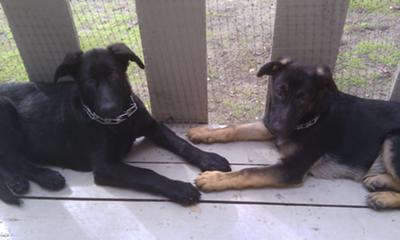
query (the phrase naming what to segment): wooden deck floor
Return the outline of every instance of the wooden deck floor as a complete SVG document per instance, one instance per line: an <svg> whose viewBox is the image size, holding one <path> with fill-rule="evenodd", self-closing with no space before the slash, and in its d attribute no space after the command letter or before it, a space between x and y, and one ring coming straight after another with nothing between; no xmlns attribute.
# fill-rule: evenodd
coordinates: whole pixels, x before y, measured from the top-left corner
<svg viewBox="0 0 400 240"><path fill-rule="evenodd" d="M183 207L168 201L162 197L135 191L95 186L91 173L83 173L61 169L62 174L67 178L68 187L60 192L47 192L32 184L30 193L23 198L24 203L22 207L13 207L0 203L0 239L76 239L201 239L270 239L358 239L398 239L400 235L400 211L376 212L367 208L365 202L365 196L369 193L358 183L345 180L325 180L309 178L302 188L250 190L203 194L201 203L195 206ZM192 182L199 170L186 164L173 154L158 148L143 140L135 146L127 161L137 166L146 167L172 178ZM268 164L275 162L278 156L271 143L250 142L229 144L199 145L201 148L219 153L230 160L234 170L249 166ZM185 129L181 126L174 128L180 133Z"/></svg>

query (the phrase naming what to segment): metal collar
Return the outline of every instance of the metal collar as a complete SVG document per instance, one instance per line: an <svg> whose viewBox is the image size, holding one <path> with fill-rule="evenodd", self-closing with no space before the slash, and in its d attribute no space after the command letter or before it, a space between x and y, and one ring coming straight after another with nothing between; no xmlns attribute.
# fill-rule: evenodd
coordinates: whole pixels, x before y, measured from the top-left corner
<svg viewBox="0 0 400 240"><path fill-rule="evenodd" d="M130 98L131 102L129 108L124 111L125 112L121 114L115 118L103 118L98 115L94 112L86 105L82 102L81 101L82 107L82 108L86 113L89 117L91 119L103 125L117 125L123 122L130 117L136 112L138 108L137 105L134 100L133 95L131 95Z"/></svg>
<svg viewBox="0 0 400 240"><path fill-rule="evenodd" d="M308 128L316 124L320 117L320 115L317 116L309 121L301 124L297 125L295 129L298 130L300 130Z"/></svg>

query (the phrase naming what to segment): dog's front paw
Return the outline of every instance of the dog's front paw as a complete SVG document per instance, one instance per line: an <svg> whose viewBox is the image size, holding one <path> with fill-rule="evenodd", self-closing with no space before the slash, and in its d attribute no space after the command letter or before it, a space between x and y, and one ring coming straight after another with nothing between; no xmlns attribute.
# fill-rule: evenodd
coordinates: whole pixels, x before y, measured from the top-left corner
<svg viewBox="0 0 400 240"><path fill-rule="evenodd" d="M29 191L29 182L26 178L19 175L14 175L12 179L8 179L10 180L7 182L8 187L15 193L18 194L23 194Z"/></svg>
<svg viewBox="0 0 400 240"><path fill-rule="evenodd" d="M372 192L386 190L388 189L387 182L389 181L388 176L381 174L382 175L378 175L370 176L366 177L363 181L364 186L368 189L367 190Z"/></svg>
<svg viewBox="0 0 400 240"><path fill-rule="evenodd" d="M187 133L187 137L191 142L196 143L212 143L215 141L213 140L211 132L212 134L213 129L211 129L206 125L204 126L202 126L189 129L189 130Z"/></svg>
<svg viewBox="0 0 400 240"><path fill-rule="evenodd" d="M195 184L200 190L204 192L208 192L221 191L226 189L226 187L223 180L226 173L218 171L208 171L199 175L195 180Z"/></svg>
<svg viewBox="0 0 400 240"><path fill-rule="evenodd" d="M229 162L223 157L217 154L213 153L206 153L203 158L199 160L200 168L203 171L219 171L226 172L231 171L231 168Z"/></svg>
<svg viewBox="0 0 400 240"><path fill-rule="evenodd" d="M171 200L175 202L179 203L183 205L191 205L196 203L199 202L201 194L200 193L197 188L195 188L192 184L184 182L178 181L174 181L174 183L166 194L167 197Z"/></svg>
<svg viewBox="0 0 400 240"><path fill-rule="evenodd" d="M65 187L66 183L65 179L59 172L49 169L47 169L43 168L41 172L36 175L32 176L32 180L44 188L48 190L50 190L55 191L60 190Z"/></svg>
<svg viewBox="0 0 400 240"><path fill-rule="evenodd" d="M399 208L400 206L400 193L399 193L387 191L385 192L375 192L368 195L367 199L367 203L369 207L375 210L381 210L393 208Z"/></svg>

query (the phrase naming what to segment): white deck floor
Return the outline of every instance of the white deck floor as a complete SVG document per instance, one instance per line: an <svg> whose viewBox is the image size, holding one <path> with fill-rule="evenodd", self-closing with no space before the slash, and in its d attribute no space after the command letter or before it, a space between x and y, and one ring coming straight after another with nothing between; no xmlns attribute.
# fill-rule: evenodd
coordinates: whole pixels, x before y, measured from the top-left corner
<svg viewBox="0 0 400 240"><path fill-rule="evenodd" d="M82 173L69 170L60 170L67 180L68 187L60 192L50 192L42 190L36 185L32 184L30 193L24 197L22 207L12 207L0 202L0 239L19 239L23 240L38 239L97 239L198 239L202 240L213 239L266 239L270 240L277 239L355 239L400 239L400 211L376 212L367 208L365 202L365 196L369 193L358 183L345 180L324 180L309 178L302 188L250 190L203 194L201 203L191 207L185 207L169 202L165 198L135 191L104 187L94 185L91 173ZM150 168L169 177L185 181L193 181L199 170L185 163L173 154L153 146L145 141L141 141L134 149L127 161L137 166ZM249 142L242 143L199 145L200 148L219 153L229 159L234 170L249 166L274 163L278 156L271 143ZM175 128L178 132L183 132L183 127Z"/></svg>

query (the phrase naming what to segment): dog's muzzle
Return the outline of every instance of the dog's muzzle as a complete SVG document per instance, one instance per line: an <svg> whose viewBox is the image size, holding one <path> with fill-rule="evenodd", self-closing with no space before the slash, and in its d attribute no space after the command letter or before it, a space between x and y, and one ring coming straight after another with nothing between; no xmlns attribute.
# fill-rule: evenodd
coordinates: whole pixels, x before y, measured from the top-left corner
<svg viewBox="0 0 400 240"><path fill-rule="evenodd" d="M85 112L89 117L91 119L103 125L117 125L123 122L133 115L137 110L138 109L137 105L134 100L133 96L131 94L130 98L131 102L128 108L121 114L115 118L104 118L98 115L82 102L81 101L82 107Z"/></svg>

